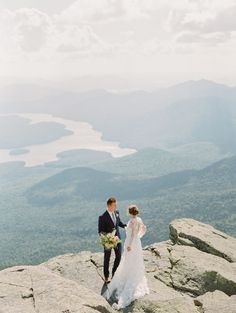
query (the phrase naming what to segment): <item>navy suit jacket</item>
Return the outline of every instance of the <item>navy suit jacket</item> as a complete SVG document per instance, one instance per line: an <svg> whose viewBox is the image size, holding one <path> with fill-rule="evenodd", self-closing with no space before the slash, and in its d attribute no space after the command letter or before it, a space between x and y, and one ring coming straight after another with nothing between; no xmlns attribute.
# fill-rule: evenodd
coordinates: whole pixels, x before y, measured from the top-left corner
<svg viewBox="0 0 236 313"><path fill-rule="evenodd" d="M98 224L98 231L99 235L101 232L109 233L112 232L115 227L116 231L115 235L116 235L120 238L121 238L119 230L119 227L125 228L124 227L128 225L121 222L123 221L120 220L119 211L117 210L115 210L116 216L116 226L114 223L108 211L106 210L100 217L99 215Z"/></svg>

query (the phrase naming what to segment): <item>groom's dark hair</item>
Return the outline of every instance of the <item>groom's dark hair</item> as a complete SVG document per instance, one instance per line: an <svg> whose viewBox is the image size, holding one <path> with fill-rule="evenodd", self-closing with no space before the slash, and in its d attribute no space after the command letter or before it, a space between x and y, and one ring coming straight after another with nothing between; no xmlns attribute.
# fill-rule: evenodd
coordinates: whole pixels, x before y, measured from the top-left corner
<svg viewBox="0 0 236 313"><path fill-rule="evenodd" d="M108 206L113 203L117 201L116 200L114 197L110 197L107 201L107 204Z"/></svg>

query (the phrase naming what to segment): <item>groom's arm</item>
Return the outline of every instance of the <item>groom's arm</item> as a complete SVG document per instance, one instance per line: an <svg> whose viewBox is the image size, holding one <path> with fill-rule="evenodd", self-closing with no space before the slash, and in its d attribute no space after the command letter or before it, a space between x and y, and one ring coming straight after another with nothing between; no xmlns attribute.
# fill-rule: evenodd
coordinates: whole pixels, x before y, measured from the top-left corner
<svg viewBox="0 0 236 313"><path fill-rule="evenodd" d="M104 225L104 223L102 219L102 216L99 216L98 223L98 231L99 235L101 232L105 232Z"/></svg>
<svg viewBox="0 0 236 313"><path fill-rule="evenodd" d="M120 218L119 212L117 209L117 212L119 216L119 224L118 225L123 228L124 228L128 225L124 223L120 220Z"/></svg>
<svg viewBox="0 0 236 313"><path fill-rule="evenodd" d="M122 223L120 219L119 224L119 226L123 228L124 228L128 225L123 223Z"/></svg>

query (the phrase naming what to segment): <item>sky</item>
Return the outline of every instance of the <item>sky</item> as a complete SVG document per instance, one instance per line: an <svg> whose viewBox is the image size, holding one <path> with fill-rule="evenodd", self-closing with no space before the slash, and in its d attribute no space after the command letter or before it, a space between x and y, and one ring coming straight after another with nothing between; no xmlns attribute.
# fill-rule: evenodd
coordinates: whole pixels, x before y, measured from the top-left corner
<svg viewBox="0 0 236 313"><path fill-rule="evenodd" d="M236 62L235 58L236 46L236 0L101 0L0 0L0 53L1 81L14 77L21 80L25 79L60 80L71 80L81 77L93 77L93 81L97 79L103 79L104 84L113 79L119 85L122 80L129 81L129 87L166 86L190 79L208 79L230 85L236 86Z"/></svg>

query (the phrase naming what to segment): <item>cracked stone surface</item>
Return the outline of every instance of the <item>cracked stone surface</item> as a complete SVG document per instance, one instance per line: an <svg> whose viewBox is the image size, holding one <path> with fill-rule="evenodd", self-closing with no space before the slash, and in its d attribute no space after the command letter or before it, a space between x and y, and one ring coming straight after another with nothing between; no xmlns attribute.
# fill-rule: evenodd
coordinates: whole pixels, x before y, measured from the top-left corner
<svg viewBox="0 0 236 313"><path fill-rule="evenodd" d="M224 313L235 313L236 311L236 295L229 296L225 294L225 293L218 290L213 291L215 292L208 292L196 298L194 301L197 306L199 306L200 310L205 313L213 313L217 312Z"/></svg>
<svg viewBox="0 0 236 313"><path fill-rule="evenodd" d="M109 313L114 311L107 302L103 298L93 291L79 284L74 281L60 276L43 265L30 266L17 266L5 269L0 272L0 312L5 313L68 313L75 313L79 312L88 313L100 312Z"/></svg>
<svg viewBox="0 0 236 313"><path fill-rule="evenodd" d="M188 218L184 218L182 219L177 219L171 222L169 226L171 240L175 243L178 243L182 245L187 245L194 246L200 250L212 254L219 256L226 259L230 262L236 262L236 238L230 236L216 229L210 225Z"/></svg>
<svg viewBox="0 0 236 313"><path fill-rule="evenodd" d="M156 299L155 297L150 297L147 300L144 296L144 298L135 302L131 311L128 309L123 311L126 312L143 312L150 313L148 312L163 313L199 313L198 307L194 305L193 301L191 298L183 297L177 297L169 299L163 300Z"/></svg>
<svg viewBox="0 0 236 313"><path fill-rule="evenodd" d="M154 243L143 248L143 253L150 294L132 302L129 306L118 312L130 313L227 313L236 313L236 263L234 259L234 250L236 251L235 239L213 228L209 225L188 219L183 219L170 222L170 240ZM39 265L31 266L16 266L0 271L0 313L88 313L92 312L111 313L117 311L100 295L106 286L103 280L103 252L97 252L83 251L78 253L69 253L57 256ZM111 252L110 273L114 258L114 251ZM224 239L225 244L217 243L218 238Z"/></svg>
<svg viewBox="0 0 236 313"><path fill-rule="evenodd" d="M71 279L77 282L81 285L91 289L95 292L99 294L101 293L101 289L103 282L103 253L92 253L89 251L83 251L78 253L70 253L66 254L56 257L50 259L42 264L50 269L64 277Z"/></svg>
<svg viewBox="0 0 236 313"><path fill-rule="evenodd" d="M198 295L203 294L208 291L213 291L217 289L222 291L229 295L236 294L236 271L234 266L223 258L203 252L193 247L187 246L175 245L170 252L170 259L172 266L170 274L172 285L176 288Z"/></svg>

